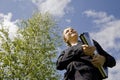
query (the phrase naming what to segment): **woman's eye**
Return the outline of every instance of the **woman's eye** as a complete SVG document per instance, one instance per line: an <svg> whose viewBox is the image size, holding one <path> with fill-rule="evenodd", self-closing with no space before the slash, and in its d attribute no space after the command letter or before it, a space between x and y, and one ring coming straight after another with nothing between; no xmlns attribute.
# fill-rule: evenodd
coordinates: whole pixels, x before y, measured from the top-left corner
<svg viewBox="0 0 120 80"><path fill-rule="evenodd" d="M65 32L68 33L70 31L68 30Z"/></svg>

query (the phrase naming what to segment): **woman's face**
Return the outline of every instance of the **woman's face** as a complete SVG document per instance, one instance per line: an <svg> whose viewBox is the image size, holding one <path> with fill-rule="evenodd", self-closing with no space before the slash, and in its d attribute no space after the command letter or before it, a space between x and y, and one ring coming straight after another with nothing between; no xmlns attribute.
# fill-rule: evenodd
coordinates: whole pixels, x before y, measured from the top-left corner
<svg viewBox="0 0 120 80"><path fill-rule="evenodd" d="M74 40L78 39L78 35L77 31L76 31L72 28L66 28L65 30L64 28L63 34L65 42L70 41L76 39Z"/></svg>

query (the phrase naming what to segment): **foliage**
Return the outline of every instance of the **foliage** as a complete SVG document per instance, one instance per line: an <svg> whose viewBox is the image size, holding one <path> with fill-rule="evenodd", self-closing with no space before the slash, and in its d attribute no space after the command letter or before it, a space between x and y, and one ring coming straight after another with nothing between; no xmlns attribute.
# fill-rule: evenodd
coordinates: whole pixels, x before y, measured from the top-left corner
<svg viewBox="0 0 120 80"><path fill-rule="evenodd" d="M0 31L1 35L0 36L1 43L0 48L0 79L15 80L13 79L20 80L58 80L59 77L58 74L56 74L54 59L56 56L55 54L57 53L56 48L57 46L58 48L60 42L60 37L58 34L58 29L55 25L55 23L52 19L49 14L43 14L37 13L33 15L32 18L28 19L27 21L23 21L21 22L19 28L17 35L18 36L13 39L15 40L11 40L9 36L9 31L8 31L3 28Z"/></svg>

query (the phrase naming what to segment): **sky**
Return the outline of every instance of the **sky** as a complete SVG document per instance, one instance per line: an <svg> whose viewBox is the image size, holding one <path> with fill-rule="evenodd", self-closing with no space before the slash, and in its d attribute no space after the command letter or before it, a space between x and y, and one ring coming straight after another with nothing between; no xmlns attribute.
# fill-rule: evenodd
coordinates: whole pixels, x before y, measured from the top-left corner
<svg viewBox="0 0 120 80"><path fill-rule="evenodd" d="M0 27L1 29L1 24L5 26L5 27L9 29L9 33L11 37L17 36L16 35L16 31L17 31L19 27L15 24L21 20L26 20L31 17L36 10L37 10L41 13L45 13L46 11L50 13L56 19L57 23L61 30L68 27L72 27L77 30L79 34L83 33L84 32L89 32L92 38L98 41L101 46L110 54L116 59L117 63L115 67L111 68L109 68L109 78L105 80L119 80L120 78L120 36L119 34L120 30L120 4L119 6L120 0L0 0Z"/></svg>

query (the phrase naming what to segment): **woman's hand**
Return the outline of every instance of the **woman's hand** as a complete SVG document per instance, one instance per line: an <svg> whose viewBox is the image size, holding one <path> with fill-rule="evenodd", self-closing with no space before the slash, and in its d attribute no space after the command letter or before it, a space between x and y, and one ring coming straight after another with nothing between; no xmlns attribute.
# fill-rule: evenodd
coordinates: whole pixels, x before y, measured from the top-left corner
<svg viewBox="0 0 120 80"><path fill-rule="evenodd" d="M106 60L104 56L97 54L98 55L94 55L93 59L91 60L92 64L96 67L101 66L103 66Z"/></svg>
<svg viewBox="0 0 120 80"><path fill-rule="evenodd" d="M96 48L94 46L82 45L82 48L85 55L92 56L94 55L94 52Z"/></svg>

